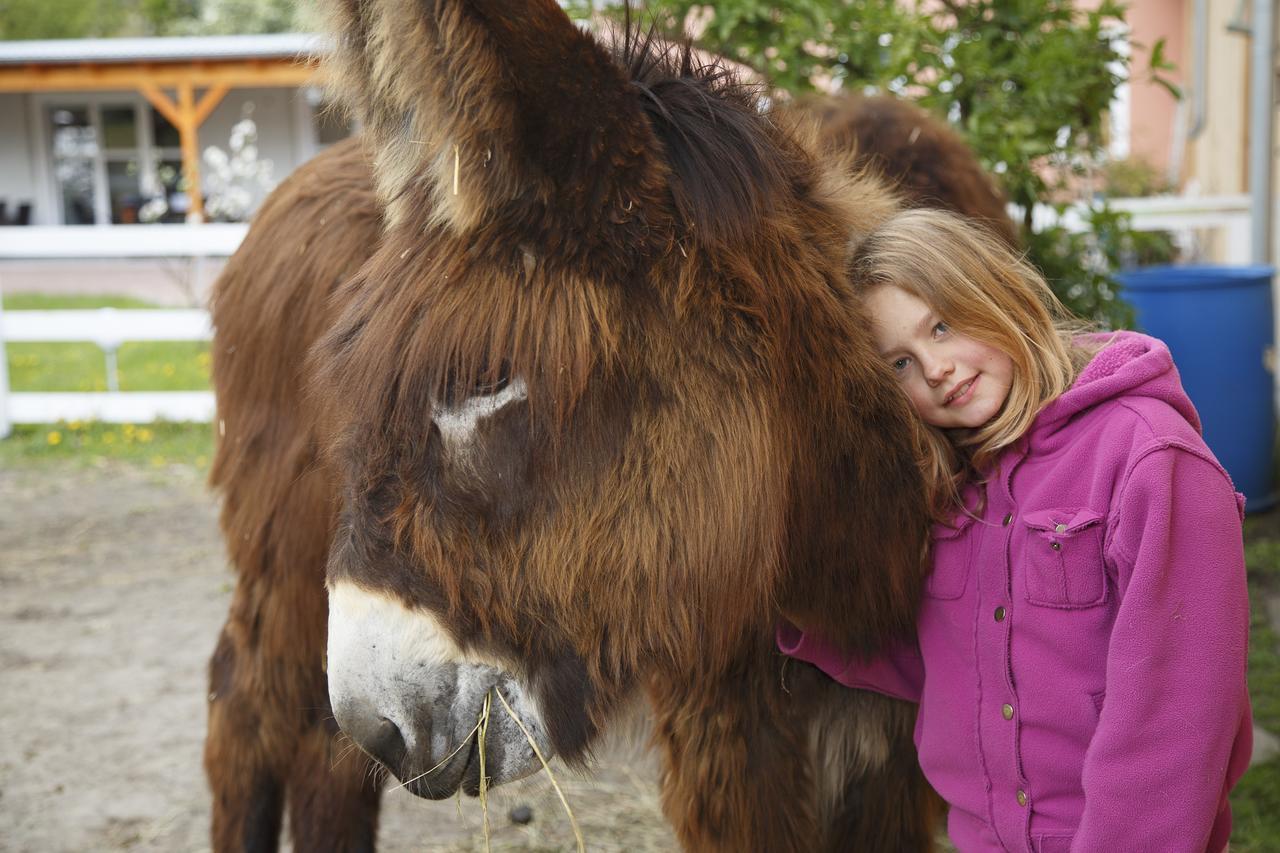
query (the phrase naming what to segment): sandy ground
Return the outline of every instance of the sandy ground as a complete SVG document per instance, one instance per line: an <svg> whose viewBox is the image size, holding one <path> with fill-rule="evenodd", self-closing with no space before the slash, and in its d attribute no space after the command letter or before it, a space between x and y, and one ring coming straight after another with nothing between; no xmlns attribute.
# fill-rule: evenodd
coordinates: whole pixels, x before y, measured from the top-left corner
<svg viewBox="0 0 1280 853"><path fill-rule="evenodd" d="M44 464L0 471L0 731L0 851L196 851L208 849L209 799L201 765L205 712L205 667L233 588L216 525L216 504L193 469L180 466L154 470L118 465L95 469ZM651 761L635 752L610 751L596 776L575 777L563 768L556 772L591 850L674 850L675 844L659 815ZM474 799L429 803L399 791L386 794L379 840L382 851L465 851L485 849L480 806ZM495 791L488 806L493 850L573 850L571 827L544 772L521 786ZM535 819L526 827L513 826L506 815L519 804L531 805Z"/></svg>

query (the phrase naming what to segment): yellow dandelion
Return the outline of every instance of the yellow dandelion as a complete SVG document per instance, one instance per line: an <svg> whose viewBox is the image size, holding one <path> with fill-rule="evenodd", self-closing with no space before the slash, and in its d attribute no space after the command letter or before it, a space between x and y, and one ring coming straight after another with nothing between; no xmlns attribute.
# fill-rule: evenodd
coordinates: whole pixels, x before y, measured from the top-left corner
<svg viewBox="0 0 1280 853"><path fill-rule="evenodd" d="M48 433L47 438L47 443L51 446L56 446L60 444L62 440L62 436L61 432L56 430Z"/></svg>
<svg viewBox="0 0 1280 853"><path fill-rule="evenodd" d="M77 420L73 420L67 425L69 430L73 431L77 431L83 428L83 423Z"/></svg>
<svg viewBox="0 0 1280 853"><path fill-rule="evenodd" d="M167 377L171 377L175 375L176 369L174 365L170 364L165 364L162 368L163 375Z"/></svg>
<svg viewBox="0 0 1280 853"><path fill-rule="evenodd" d="M117 438L113 432L106 432L102 437L104 444L113 444Z"/></svg>
<svg viewBox="0 0 1280 853"><path fill-rule="evenodd" d="M153 440L154 435L151 429L142 428L136 433L137 440L141 443L147 443Z"/></svg>

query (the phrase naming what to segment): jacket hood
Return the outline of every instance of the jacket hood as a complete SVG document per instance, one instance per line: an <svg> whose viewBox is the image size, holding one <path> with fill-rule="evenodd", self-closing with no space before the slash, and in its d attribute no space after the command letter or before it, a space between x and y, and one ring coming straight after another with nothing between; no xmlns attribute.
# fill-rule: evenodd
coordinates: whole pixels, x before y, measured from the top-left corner
<svg viewBox="0 0 1280 853"><path fill-rule="evenodd" d="M1136 332L1119 332L1084 335L1079 341L1103 345L1069 389L1042 410L1031 427L1029 438L1035 443L1042 443L1063 427L1077 414L1119 397L1150 397L1167 403L1200 434L1202 430L1199 416L1184 389L1168 348L1162 341Z"/></svg>

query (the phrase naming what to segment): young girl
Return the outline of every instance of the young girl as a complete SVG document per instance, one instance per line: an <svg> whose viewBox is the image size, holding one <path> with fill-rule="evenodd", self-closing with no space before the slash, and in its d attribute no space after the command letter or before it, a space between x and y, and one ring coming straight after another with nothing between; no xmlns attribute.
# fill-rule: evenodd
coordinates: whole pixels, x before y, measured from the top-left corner
<svg viewBox="0 0 1280 853"><path fill-rule="evenodd" d="M1249 618L1241 532L1243 500L1200 436L1200 422L1163 343L1139 334L1081 335L1035 271L998 242L951 214L910 210L895 217L863 243L854 264L854 282L872 320L876 345L925 425L934 516L930 574L919 613L917 643L869 662L848 658L822 639L785 624L779 631L779 647L849 686L872 689L921 704L914 734L924 775L950 805L948 833L963 851L1223 851L1231 831L1228 794L1247 766L1253 737L1245 678Z"/></svg>

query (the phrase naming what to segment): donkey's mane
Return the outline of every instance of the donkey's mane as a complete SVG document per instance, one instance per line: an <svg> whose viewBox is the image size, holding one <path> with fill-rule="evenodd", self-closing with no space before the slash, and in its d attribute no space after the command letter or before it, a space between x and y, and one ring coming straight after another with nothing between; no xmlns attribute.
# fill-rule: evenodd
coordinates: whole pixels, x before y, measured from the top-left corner
<svg viewBox="0 0 1280 853"><path fill-rule="evenodd" d="M772 212L777 199L786 197L789 181L784 167L792 159L763 106L762 85L742 80L741 74L716 57L705 60L687 39L677 44L657 37L654 25L644 29L630 18L628 9L627 19L612 48L633 85L643 96L643 107L655 133L665 149L667 161L674 174L672 192L678 213L685 226L693 228L701 241L722 244L749 240L755 225Z"/></svg>

